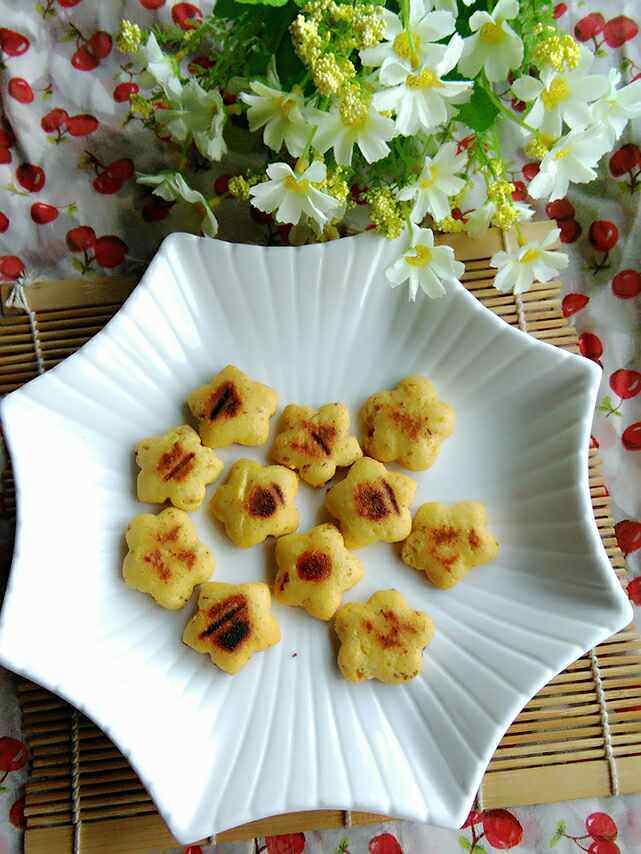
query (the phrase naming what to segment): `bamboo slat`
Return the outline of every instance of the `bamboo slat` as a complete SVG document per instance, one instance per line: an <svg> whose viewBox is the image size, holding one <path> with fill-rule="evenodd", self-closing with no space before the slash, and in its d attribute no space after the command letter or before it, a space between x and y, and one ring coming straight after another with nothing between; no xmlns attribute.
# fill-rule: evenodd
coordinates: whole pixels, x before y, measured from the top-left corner
<svg viewBox="0 0 641 854"><path fill-rule="evenodd" d="M172 845L173 840L136 775L122 755L98 729L59 698L24 680L18 682L24 732L31 751L31 773L27 788L25 811L27 826L25 849L28 854L137 854ZM483 781L478 800L484 809L610 795L612 782L605 746L602 711L593 675L593 658L588 653L553 679L521 711L496 750ZM76 281L52 281L29 287L29 303L37 323L41 358L45 369L55 365L105 325L134 286L133 282L106 278L89 284ZM492 232L480 243L455 234L446 239L466 265L464 281L469 290L504 321L556 346L578 353L577 336L562 315L559 281L536 286L520 298L500 294L494 287L489 258L503 246L500 232ZM594 649L600 669L620 792L641 792L641 638L631 626ZM18 387L39 372L29 317L4 306L11 286L1 285L2 311L0 318L0 394ZM221 833L218 841L235 841L261 835L339 827L346 819L340 811L313 811L273 817ZM623 581L626 564L617 546L609 496L596 449L589 452L590 493L598 529L617 576ZM2 510L7 519L15 514L15 486L9 469L2 476ZM350 813L352 825L377 822L386 818L366 813ZM529 236L542 237L550 224L538 223L528 226Z"/></svg>

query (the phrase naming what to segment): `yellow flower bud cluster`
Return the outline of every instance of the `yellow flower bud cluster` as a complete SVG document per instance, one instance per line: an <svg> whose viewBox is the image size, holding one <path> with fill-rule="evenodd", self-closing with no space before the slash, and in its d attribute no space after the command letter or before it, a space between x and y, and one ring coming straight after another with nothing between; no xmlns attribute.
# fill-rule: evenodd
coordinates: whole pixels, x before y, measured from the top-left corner
<svg viewBox="0 0 641 854"><path fill-rule="evenodd" d="M402 207L390 189L381 187L370 190L366 195L370 208L370 218L377 230L389 239L395 239L401 235L404 227L404 220Z"/></svg>
<svg viewBox="0 0 641 854"><path fill-rule="evenodd" d="M339 92L348 78L336 57L333 53L328 52L311 61L310 67L315 85L319 92L324 96L333 95ZM355 72L352 65L352 70Z"/></svg>
<svg viewBox="0 0 641 854"><path fill-rule="evenodd" d="M342 123L347 126L356 129L362 127L367 121L369 110L368 100L364 98L362 89L356 84L348 84L343 90L339 108Z"/></svg>
<svg viewBox="0 0 641 854"><path fill-rule="evenodd" d="M322 182L317 185L320 190L330 195L342 204L346 204L350 193L350 188L344 176L347 171L342 167L338 165L335 169L327 171L326 178Z"/></svg>
<svg viewBox="0 0 641 854"><path fill-rule="evenodd" d="M135 54L141 46L143 41L143 34L141 28L136 24L126 19L121 21L119 33L116 38L116 46L120 52L127 54Z"/></svg>
<svg viewBox="0 0 641 854"><path fill-rule="evenodd" d="M328 15L331 19L330 28L332 24L347 24L345 33L340 35L341 46L348 52L354 49L360 50L378 44L384 36L385 30L385 23L383 17L383 7L362 3L357 5L331 2L327 8Z"/></svg>
<svg viewBox="0 0 641 854"><path fill-rule="evenodd" d="M539 67L551 66L558 71L577 68L580 57L580 48L576 40L569 34L561 32L550 26L545 28L541 27L538 33L545 34L534 50L533 57L534 63Z"/></svg>
<svg viewBox="0 0 641 854"><path fill-rule="evenodd" d="M320 56L322 44L322 40L318 28L318 24L316 20L309 20L300 13L294 20L290 26L290 32L295 50L299 57L305 64L309 65Z"/></svg>
<svg viewBox="0 0 641 854"><path fill-rule="evenodd" d="M488 189L488 199L494 203L496 209L492 218L493 225L504 230L509 230L519 219L519 213L514 205L512 195L516 189L513 183L503 180L499 180L490 185Z"/></svg>
<svg viewBox="0 0 641 854"><path fill-rule="evenodd" d="M449 216L435 223L435 229L443 233L462 233L465 229L465 224L462 219L457 219L452 216Z"/></svg>
<svg viewBox="0 0 641 854"><path fill-rule="evenodd" d="M153 112L153 106L151 102L139 93L133 93L130 98L130 113L135 115L140 118L145 119L149 118Z"/></svg>

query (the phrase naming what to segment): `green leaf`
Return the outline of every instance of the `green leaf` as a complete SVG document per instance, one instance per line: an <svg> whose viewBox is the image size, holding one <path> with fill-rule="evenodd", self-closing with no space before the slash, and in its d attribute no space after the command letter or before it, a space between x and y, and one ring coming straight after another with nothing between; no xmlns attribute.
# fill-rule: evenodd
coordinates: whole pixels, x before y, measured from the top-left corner
<svg viewBox="0 0 641 854"><path fill-rule="evenodd" d="M481 845L477 844L471 848L470 853L471 854L487 854L485 847Z"/></svg>
<svg viewBox="0 0 641 854"><path fill-rule="evenodd" d="M557 845L560 840L564 837L566 830L566 824L564 821L560 821L557 826L554 836L550 839L549 843L549 847L553 847Z"/></svg>
<svg viewBox="0 0 641 854"><path fill-rule="evenodd" d="M72 258L71 261L72 266L77 270L83 274L84 274L85 271L82 263L79 259L75 258Z"/></svg>
<svg viewBox="0 0 641 854"><path fill-rule="evenodd" d="M214 15L219 18L233 20L237 18L247 10L243 8L243 5L233 0L217 0L214 11Z"/></svg>
<svg viewBox="0 0 641 854"><path fill-rule="evenodd" d="M281 41L275 55L276 66L278 75L282 85L285 90L289 90L296 82L302 78L305 70L303 64L297 55L294 49L293 44L290 38L285 37Z"/></svg>
<svg viewBox="0 0 641 854"><path fill-rule="evenodd" d="M471 844L468 839L464 836L460 836L459 835L458 840L460 847L467 851L471 851Z"/></svg>
<svg viewBox="0 0 641 854"><path fill-rule="evenodd" d="M457 117L459 121L463 123L476 132L483 132L493 125L498 114L499 110L483 87L477 81L470 101L459 108Z"/></svg>

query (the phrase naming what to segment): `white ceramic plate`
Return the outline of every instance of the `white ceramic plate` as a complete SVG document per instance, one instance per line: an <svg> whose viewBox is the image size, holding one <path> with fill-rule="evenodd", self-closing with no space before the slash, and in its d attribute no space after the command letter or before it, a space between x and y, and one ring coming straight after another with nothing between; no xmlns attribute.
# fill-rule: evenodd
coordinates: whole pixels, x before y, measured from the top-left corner
<svg viewBox="0 0 641 854"><path fill-rule="evenodd" d="M72 358L5 399L2 411L18 484L18 528L14 561L0 626L1 662L65 697L95 721L130 759L176 837L183 843L271 814L319 808L362 809L453 827L462 824L496 744L523 705L557 672L631 620L630 605L616 581L597 533L589 500L587 454L593 406L600 378L597 366L512 330L460 287L441 300L408 304L406 289L390 290L382 272L399 247L370 235L302 248L262 248L176 235L167 239L133 295L109 325ZM383 543L361 551L367 576L345 599L364 599L377 589L397 587L415 607L428 611L438 627L421 676L406 686L346 683L338 674L331 630L302 611L274 604L284 639L231 678L179 641L192 607L171 614L122 584L119 574L125 528L132 515L152 509L135 501L133 447L138 440L185 421L184 397L230 361L278 391L282 404L346 401L354 417L366 396L417 370L429 376L457 412L457 428L432 469L418 475L417 506L426 500L481 500L487 506L491 528L502 545L498 562L473 572L453 591L437 591ZM272 543L245 551L231 547L201 508L194 516L201 536L217 557L216 580L271 580ZM301 531L318 522L324 492L300 486ZM220 452L227 463L247 454L264 461L266 448L231 447Z"/></svg>

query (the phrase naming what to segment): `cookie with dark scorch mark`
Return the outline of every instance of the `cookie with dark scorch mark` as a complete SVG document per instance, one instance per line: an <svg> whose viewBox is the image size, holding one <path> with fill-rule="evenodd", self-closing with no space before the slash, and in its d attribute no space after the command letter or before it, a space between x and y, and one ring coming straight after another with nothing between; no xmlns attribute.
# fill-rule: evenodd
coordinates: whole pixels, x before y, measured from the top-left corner
<svg viewBox="0 0 641 854"><path fill-rule="evenodd" d="M278 399L276 393L269 387L253 380L233 365L228 365L207 384L193 391L187 398L189 409L196 420L203 445L210 448L224 447L234 443L249 446L262 445L267 441L269 430L269 419L275 412Z"/></svg>
<svg viewBox="0 0 641 854"><path fill-rule="evenodd" d="M262 466L253 460L241 459L234 463L225 483L218 487L209 505L212 515L224 525L227 535L237 547L246 548L262 542L270 535L277 537L293 532L298 526L299 519L295 501L298 488L298 477L292 472L280 465Z"/></svg>
<svg viewBox="0 0 641 854"><path fill-rule="evenodd" d="M268 586L262 583L229 584L213 582L201 585L197 611L187 625L183 634L183 642L198 652L209 655L213 663L228 674L235 674L245 665L254 653L263 651L281 640L280 628L271 611L271 598Z"/></svg>

